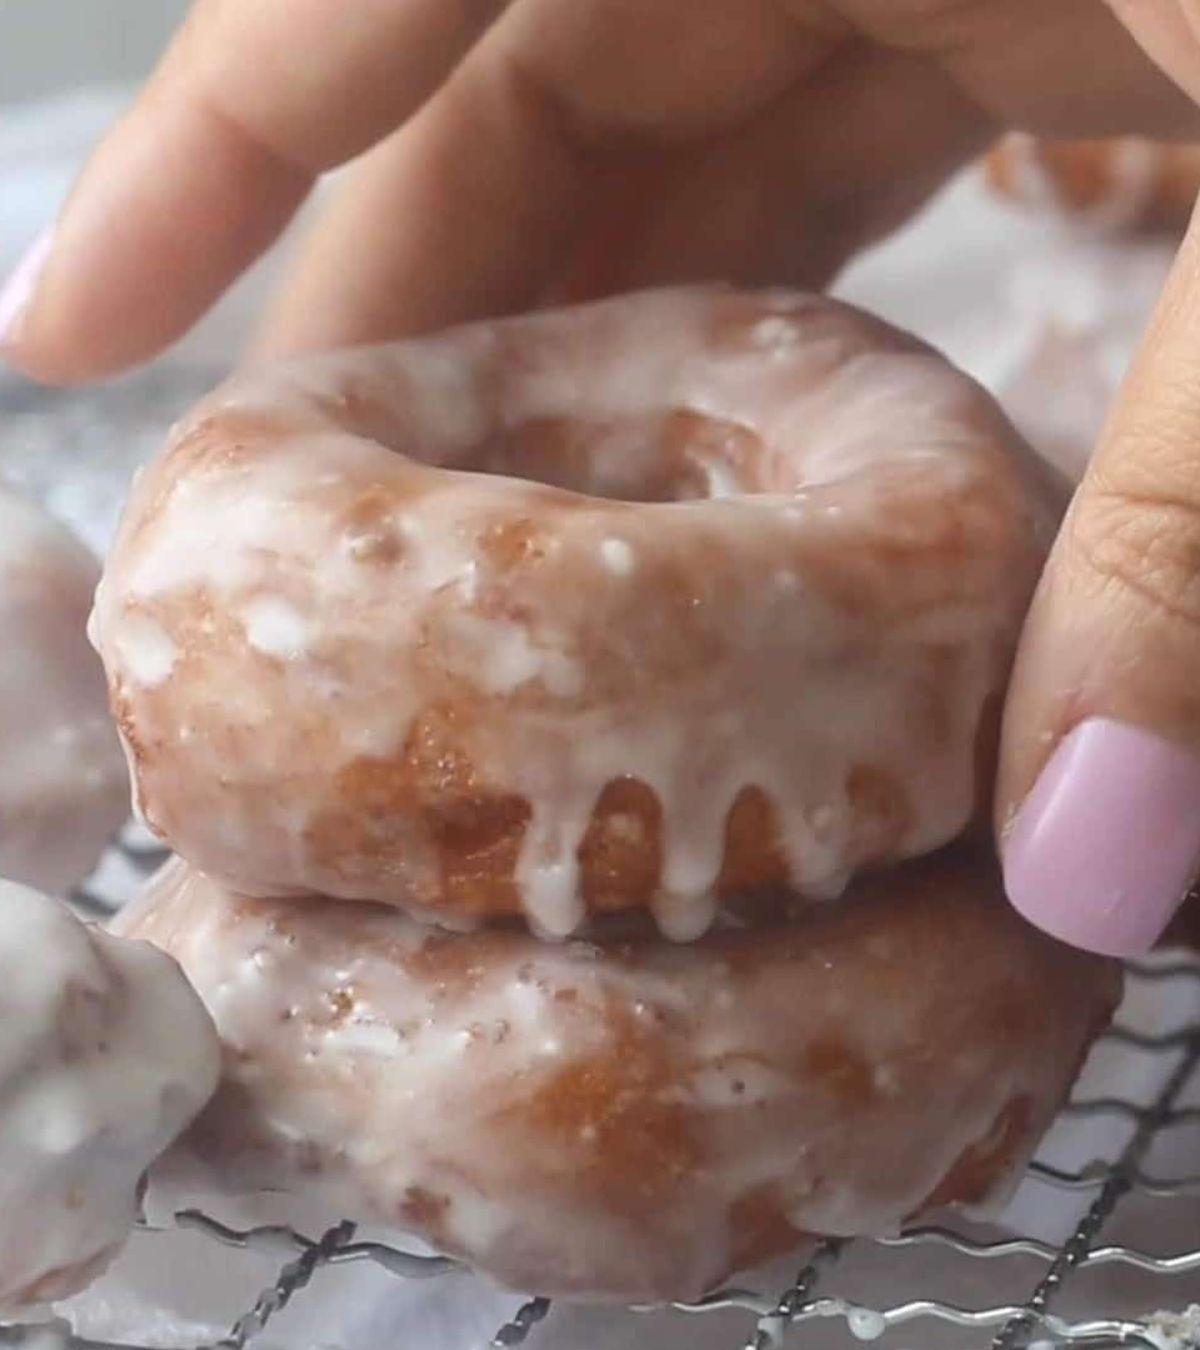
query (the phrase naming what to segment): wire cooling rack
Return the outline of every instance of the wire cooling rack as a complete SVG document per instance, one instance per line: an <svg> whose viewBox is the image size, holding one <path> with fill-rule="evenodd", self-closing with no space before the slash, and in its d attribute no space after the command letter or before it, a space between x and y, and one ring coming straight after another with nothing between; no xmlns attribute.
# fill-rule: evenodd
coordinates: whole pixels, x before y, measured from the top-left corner
<svg viewBox="0 0 1200 1350"><path fill-rule="evenodd" d="M1039 1156L1026 1182L1065 1194L1082 1214L1061 1243L972 1225L922 1226L877 1242L825 1241L779 1296L766 1296L747 1288L728 1287L694 1304L674 1305L677 1315L735 1314L744 1324L730 1335L729 1350L777 1350L786 1345L828 1347L862 1345L1034 1350L1069 1347L1195 1350L1200 1341L1200 1017L1150 1035L1127 1022L1124 1010L1156 1000L1167 987L1182 984L1200 1007L1200 960L1174 953L1130 966L1126 1004L1104 1042L1114 1051L1148 1057L1161 1068L1161 1085L1145 1104L1120 1096L1082 1096L1067 1105L1067 1122L1112 1118L1128 1126L1122 1146L1086 1165L1070 1170ZM456 1262L362 1239L347 1221L322 1234L305 1235L283 1226L236 1229L193 1209L177 1213L172 1223L230 1249L279 1260L279 1274L245 1312L231 1311L226 1335L197 1350L244 1350L327 1269L368 1262L397 1280L439 1278L460 1270ZM107 916L163 858L156 846L131 828L74 902L87 916ZM535 1348L551 1310L550 1300L531 1296L484 1345ZM136 1344L86 1339L61 1322L50 1331L59 1350L144 1350ZM46 1326L0 1325L0 1346L45 1350ZM1154 1165L1161 1141L1176 1135L1172 1166ZM622 1344L657 1345L653 1333ZM972 1302L942 1291L972 1290Z"/></svg>

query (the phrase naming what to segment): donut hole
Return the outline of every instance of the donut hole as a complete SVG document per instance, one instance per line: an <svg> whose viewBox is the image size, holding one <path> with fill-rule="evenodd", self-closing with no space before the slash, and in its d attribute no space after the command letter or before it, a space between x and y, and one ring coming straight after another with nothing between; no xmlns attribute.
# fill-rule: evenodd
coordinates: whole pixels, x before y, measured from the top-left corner
<svg viewBox="0 0 1200 1350"><path fill-rule="evenodd" d="M499 430L473 448L458 467L469 471L529 480L592 497L634 504L707 500L778 489L781 472L759 438L746 427L687 409L674 409L655 416L616 418L601 422L562 417L536 418Z"/></svg>

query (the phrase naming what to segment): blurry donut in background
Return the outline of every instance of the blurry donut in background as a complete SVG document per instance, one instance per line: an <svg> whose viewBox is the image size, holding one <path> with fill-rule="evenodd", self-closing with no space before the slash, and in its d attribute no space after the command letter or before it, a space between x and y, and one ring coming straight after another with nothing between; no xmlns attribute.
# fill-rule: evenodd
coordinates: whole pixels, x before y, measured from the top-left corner
<svg viewBox="0 0 1200 1350"><path fill-rule="evenodd" d="M103 670L87 639L86 628L100 565L63 525L0 483L0 877L62 895L85 878L129 812L129 776L109 711Z"/></svg>
<svg viewBox="0 0 1200 1350"><path fill-rule="evenodd" d="M985 177L992 190L1003 199L1030 211L1048 213L1095 230L1126 232L1149 231L1183 233L1200 189L1200 145L1161 143L1139 138L1120 138L1097 141L1060 141L1015 134L1003 138L985 160Z"/></svg>

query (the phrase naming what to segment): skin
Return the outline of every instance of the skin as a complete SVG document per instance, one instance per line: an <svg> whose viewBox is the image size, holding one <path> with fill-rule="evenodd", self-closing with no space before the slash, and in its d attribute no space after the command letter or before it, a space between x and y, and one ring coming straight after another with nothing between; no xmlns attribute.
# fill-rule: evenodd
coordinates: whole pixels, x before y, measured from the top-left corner
<svg viewBox="0 0 1200 1350"><path fill-rule="evenodd" d="M8 335L3 355L31 376L60 383L103 377L150 358L184 331L279 234L320 175L352 160L264 324L260 349L277 355L390 337L545 302L657 282L708 279L824 285L852 253L902 222L946 177L1008 127L1068 138L1130 133L1200 140L1200 3L1192 0L581 0L256 0L201 0L133 109L98 150L67 206L32 300ZM1200 586L1200 476L1195 466L1200 404L1200 235L1192 231L1135 368L1063 530L1028 625L1007 715L997 813L1002 826L1063 733L1093 713L1123 718L1200 752Z"/></svg>
<svg viewBox="0 0 1200 1350"><path fill-rule="evenodd" d="M1007 704L997 810L1001 833L1062 737L1087 717L1108 717L1153 731L1200 754L1200 697L1194 677L1200 657L1200 475L1197 471L1200 406L1200 224L1194 217L1145 338L1062 528L1029 617ZM1200 7L1191 0L1114 0L1111 7L1149 53L1193 99L1200 101Z"/></svg>

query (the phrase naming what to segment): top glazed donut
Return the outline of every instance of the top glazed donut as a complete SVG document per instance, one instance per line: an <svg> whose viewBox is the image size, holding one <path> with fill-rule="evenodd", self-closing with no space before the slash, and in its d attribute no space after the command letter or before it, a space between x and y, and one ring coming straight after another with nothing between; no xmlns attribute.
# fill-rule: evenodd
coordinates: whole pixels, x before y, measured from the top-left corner
<svg viewBox="0 0 1200 1350"><path fill-rule="evenodd" d="M441 336L313 359L235 380L187 420L135 490L98 596L93 625L147 823L196 867L246 894L368 898L453 918L522 913L546 933L570 933L589 912L650 906L668 936L691 938L706 928L721 895L787 886L813 898L835 896L857 870L934 850L962 831L987 787L986 752L1022 618L1050 536L1059 501L990 397L922 344L844 305L810 296L704 288L647 293L568 310L469 326Z"/></svg>

